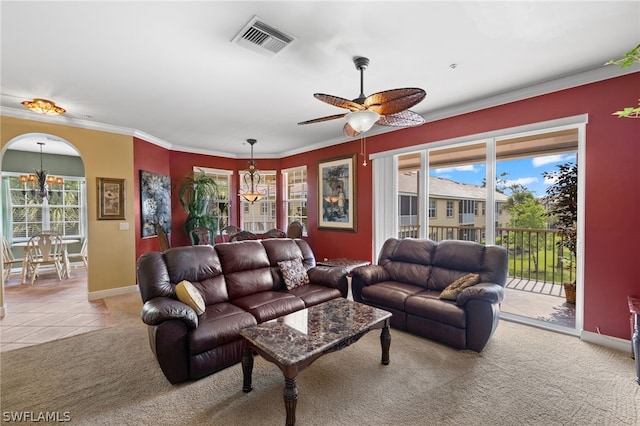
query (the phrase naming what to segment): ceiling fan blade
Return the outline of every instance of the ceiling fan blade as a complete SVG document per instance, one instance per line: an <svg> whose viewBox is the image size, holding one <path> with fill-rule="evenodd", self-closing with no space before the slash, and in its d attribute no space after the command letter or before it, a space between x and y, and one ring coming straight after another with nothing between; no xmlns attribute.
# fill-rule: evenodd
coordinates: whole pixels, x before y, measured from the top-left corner
<svg viewBox="0 0 640 426"><path fill-rule="evenodd" d="M404 110L408 109L425 99L426 93L423 89L415 88L402 88L400 89L394 89L376 93L370 95L365 99L364 104L365 108L369 110L374 111L381 115L392 115Z"/></svg>
<svg viewBox="0 0 640 426"><path fill-rule="evenodd" d="M345 117L346 113L342 113L344 114L338 114L330 116L323 117L305 121L297 123L299 125L312 124L331 120Z"/></svg>
<svg viewBox="0 0 640 426"><path fill-rule="evenodd" d="M424 123L425 121L421 115L409 110L405 110L391 115L384 115L380 117L376 123L381 125L397 127L407 127L418 126Z"/></svg>
<svg viewBox="0 0 640 426"><path fill-rule="evenodd" d="M347 122L344 126L343 128L344 134L348 137L354 137L359 135L361 133L357 131Z"/></svg>
<svg viewBox="0 0 640 426"><path fill-rule="evenodd" d="M354 111L364 110L366 107L353 101L336 96L318 93L314 93L314 97L319 100L334 106L347 109Z"/></svg>

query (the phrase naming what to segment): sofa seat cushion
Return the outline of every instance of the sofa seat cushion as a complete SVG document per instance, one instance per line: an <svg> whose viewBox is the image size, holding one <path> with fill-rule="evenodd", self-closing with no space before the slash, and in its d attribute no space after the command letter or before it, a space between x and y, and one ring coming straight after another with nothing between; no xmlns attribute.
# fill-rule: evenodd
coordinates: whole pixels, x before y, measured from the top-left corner
<svg viewBox="0 0 640 426"><path fill-rule="evenodd" d="M262 323L293 312L305 308L305 304L303 300L288 292L272 291L264 291L235 299L230 302L254 316L258 323Z"/></svg>
<svg viewBox="0 0 640 426"><path fill-rule="evenodd" d="M383 306L405 311L405 301L410 296L424 291L423 287L395 281L384 281L373 285L367 286L362 289L362 298L363 302L377 306Z"/></svg>
<svg viewBox="0 0 640 426"><path fill-rule="evenodd" d="M458 306L455 302L444 300L439 298L439 291L431 291L427 290L411 296L407 298L405 308L407 314L413 315L429 319L439 323L450 325L459 328L466 328L466 321L465 310Z"/></svg>
<svg viewBox="0 0 640 426"><path fill-rule="evenodd" d="M199 326L190 332L189 345L190 354L195 355L236 340L240 339L240 330L256 324L256 320L251 314L232 304L225 302L206 306L205 311L199 318Z"/></svg>
<svg viewBox="0 0 640 426"><path fill-rule="evenodd" d="M341 292L337 289L333 288L329 288L325 286L316 284L308 284L303 286L294 288L288 292L302 299L307 307L313 306L336 298L341 297Z"/></svg>

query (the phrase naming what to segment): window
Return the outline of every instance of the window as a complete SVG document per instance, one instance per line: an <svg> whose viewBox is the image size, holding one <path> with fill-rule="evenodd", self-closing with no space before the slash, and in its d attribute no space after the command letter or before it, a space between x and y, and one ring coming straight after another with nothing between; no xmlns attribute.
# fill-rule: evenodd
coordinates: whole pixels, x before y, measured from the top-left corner
<svg viewBox="0 0 640 426"><path fill-rule="evenodd" d="M253 205L240 196L240 200L242 207L240 220L242 229L254 232L263 232L277 227L276 214L276 171L258 171L261 178L259 183L256 187L256 190L264 193L264 197L259 201L254 202ZM240 187L242 187L244 172L242 172L240 177L241 183Z"/></svg>
<svg viewBox="0 0 640 426"><path fill-rule="evenodd" d="M86 179L75 177L65 177L63 187L60 191L53 191L48 198L48 205L43 206L42 199L38 194L34 193L28 188L23 187L19 180L19 174L7 174L10 196L11 216L10 221L12 241L25 241L47 228L65 237L84 238L85 216L82 212L85 206L84 184ZM42 225L48 221L50 225Z"/></svg>
<svg viewBox="0 0 640 426"><path fill-rule="evenodd" d="M307 224L307 171L306 167L301 167L282 171L283 179L285 186L284 196L286 205L287 219L286 223L288 224L294 221L300 221L303 225L303 233L306 234Z"/></svg>
<svg viewBox="0 0 640 426"><path fill-rule="evenodd" d="M434 200L429 200L429 206L428 217L431 218L436 218L436 201Z"/></svg>
<svg viewBox="0 0 640 426"><path fill-rule="evenodd" d="M474 217L473 219L475 208L475 201L466 199L459 201L459 224L474 224Z"/></svg>
<svg viewBox="0 0 640 426"><path fill-rule="evenodd" d="M447 201L446 213L448 218L454 217L454 205L453 201Z"/></svg>
<svg viewBox="0 0 640 426"><path fill-rule="evenodd" d="M194 172L198 172L201 170L208 176L214 179L218 189L218 199L212 200L212 204L215 214L219 216L219 220L218 229L220 230L229 225L229 208L230 182L232 171L214 169L199 167L194 167Z"/></svg>

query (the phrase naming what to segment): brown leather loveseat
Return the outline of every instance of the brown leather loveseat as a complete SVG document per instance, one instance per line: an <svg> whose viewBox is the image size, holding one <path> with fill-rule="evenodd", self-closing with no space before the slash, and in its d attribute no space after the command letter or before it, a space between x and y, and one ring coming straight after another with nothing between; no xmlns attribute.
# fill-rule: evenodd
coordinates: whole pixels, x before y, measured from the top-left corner
<svg viewBox="0 0 640 426"><path fill-rule="evenodd" d="M378 264L360 267L351 271L354 300L392 312L391 326L434 340L459 349L469 349L479 352L483 350L498 325L499 317L499 304L503 299L508 269L507 252L503 247L489 246L467 241L447 240L439 243L426 239L402 239L390 238L384 244L379 255ZM445 289L456 281L464 281L468 277L473 277L477 283L448 295L449 299L442 298Z"/></svg>
<svg viewBox="0 0 640 426"><path fill-rule="evenodd" d="M241 361L242 351L241 329L259 323L339 297L346 297L347 289L346 270L316 265L313 252L305 240L283 238L218 244L214 246L192 246L171 248L163 252L149 252L142 255L137 261L137 277L143 304L141 315L148 328L151 347L165 376L173 384L204 377ZM310 283L287 290L278 262L289 261L300 258ZM190 306L178 300L176 285L184 280L190 282L201 295L205 305L204 312L200 315Z"/></svg>

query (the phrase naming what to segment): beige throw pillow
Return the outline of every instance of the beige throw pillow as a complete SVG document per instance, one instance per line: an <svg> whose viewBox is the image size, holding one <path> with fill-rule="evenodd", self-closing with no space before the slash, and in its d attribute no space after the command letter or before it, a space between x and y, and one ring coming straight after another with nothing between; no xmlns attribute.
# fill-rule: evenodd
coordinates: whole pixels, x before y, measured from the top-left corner
<svg viewBox="0 0 640 426"><path fill-rule="evenodd" d="M463 289L474 285L478 283L480 279L479 274L469 273L459 278L450 284L443 290L439 296L440 299L452 300L456 300L458 295Z"/></svg>
<svg viewBox="0 0 640 426"><path fill-rule="evenodd" d="M201 294L197 288L189 281L184 280L176 285L176 293L179 300L184 303L193 308L197 315L201 315L205 310L205 304Z"/></svg>
<svg viewBox="0 0 640 426"><path fill-rule="evenodd" d="M282 274L285 284L288 290L307 284L310 282L307 272L300 258L277 262Z"/></svg>

